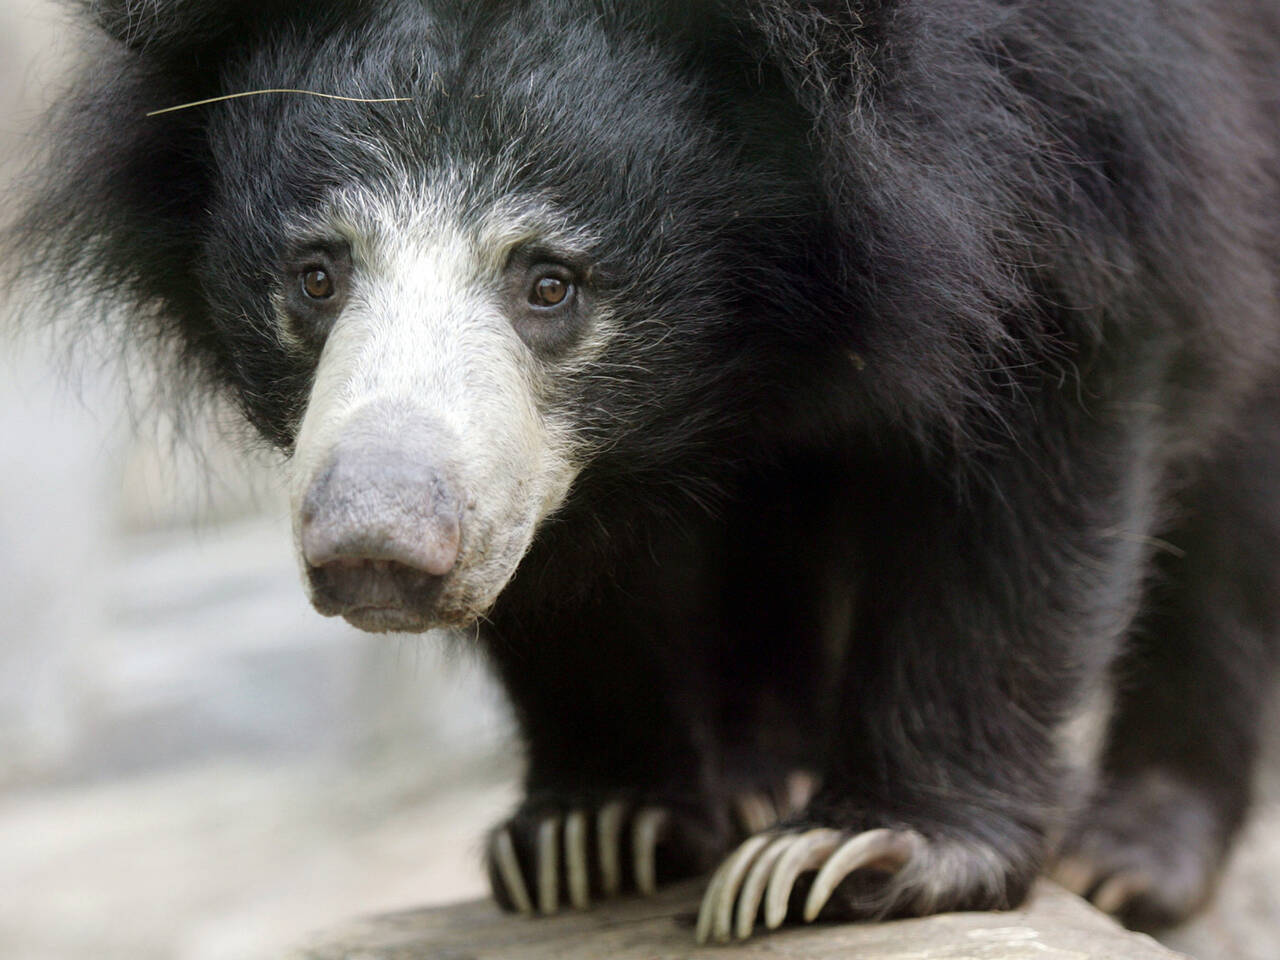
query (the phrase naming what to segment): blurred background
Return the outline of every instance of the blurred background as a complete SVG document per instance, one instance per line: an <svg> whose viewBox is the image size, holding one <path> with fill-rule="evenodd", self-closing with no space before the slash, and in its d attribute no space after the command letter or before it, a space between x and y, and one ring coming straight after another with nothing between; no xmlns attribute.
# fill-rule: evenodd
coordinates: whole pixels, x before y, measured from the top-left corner
<svg viewBox="0 0 1280 960"><path fill-rule="evenodd" d="M308 934L358 914L482 896L479 850L482 834L515 800L511 724L496 690L459 644L449 653L439 637L372 637L312 613L296 577L285 510L268 460L251 464L214 435L197 437L200 454L173 444L165 424L148 417L136 429L119 376L89 360L67 370L65 344L0 338L0 956L7 959L252 960L281 957ZM1201 960L1273 960L1280 955L1280 796L1269 773L1264 800L1228 874L1224 895L1209 914L1167 940ZM29 131L72 59L75 37L53 0L0 0L0 216Z"/></svg>
<svg viewBox="0 0 1280 960"><path fill-rule="evenodd" d="M32 337L0 340L0 956L8 960L277 958L308 933L353 915L478 896L487 888L479 868L480 837L514 800L509 721L491 684L459 643L450 654L439 637L374 637L314 614L304 598L292 556L286 512L268 458L252 463L215 436L197 437L199 453L173 444L165 423L146 415L136 429L119 375L88 360L68 369L65 344ZM26 137L74 54L75 36L53 0L0 0L0 207L6 202Z"/></svg>

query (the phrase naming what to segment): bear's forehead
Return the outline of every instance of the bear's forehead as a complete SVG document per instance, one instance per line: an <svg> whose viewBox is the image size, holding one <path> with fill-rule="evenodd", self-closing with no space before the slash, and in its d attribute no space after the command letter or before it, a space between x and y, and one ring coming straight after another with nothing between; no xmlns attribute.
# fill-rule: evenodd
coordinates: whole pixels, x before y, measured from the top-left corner
<svg viewBox="0 0 1280 960"><path fill-rule="evenodd" d="M606 65L603 52L586 60L570 50L559 61L544 49L542 59L517 62L486 45L472 55L400 41L338 71L322 51L288 64L274 47L265 47L224 80L227 93L251 89L296 89L396 102L367 103L288 93L229 102L209 116L208 140L216 173L214 191L223 208L275 212L292 221L299 213L356 217L365 233L387 224L430 226L432 218L467 224L472 233L521 230L537 219L542 230L574 222L571 247L583 248L583 230L634 230L657 195L705 172L707 133L685 88L654 71L642 52L624 51ZM357 37L330 41L343 49L364 41Z"/></svg>
<svg viewBox="0 0 1280 960"><path fill-rule="evenodd" d="M553 20L528 5L511 5L504 16L489 15L480 28L460 14L464 3L402 20L389 32L339 26L300 50L296 38L270 35L259 38L222 78L225 95L256 89L306 90L354 99L342 100L298 94L248 98L219 111L210 137L215 144L232 144L222 162L250 159L255 144L298 155L298 164L315 168L360 162L374 168L453 167L469 159L475 169L467 185L474 188L493 178L574 175L588 162L600 170L636 155L678 151L693 138L679 128L697 123L691 115L692 88L679 80L672 65L650 45L616 32L608 33L595 21L571 23ZM354 102L391 98L395 102Z"/></svg>

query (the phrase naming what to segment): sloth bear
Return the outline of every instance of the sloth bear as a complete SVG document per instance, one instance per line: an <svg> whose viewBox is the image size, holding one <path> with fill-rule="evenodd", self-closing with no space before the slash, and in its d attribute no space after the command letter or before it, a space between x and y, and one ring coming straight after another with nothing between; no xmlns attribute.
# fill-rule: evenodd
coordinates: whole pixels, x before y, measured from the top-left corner
<svg viewBox="0 0 1280 960"><path fill-rule="evenodd" d="M1204 902L1244 813L1280 636L1280 20L1272 0L93 0L79 5L98 35L84 74L60 106L25 210L7 232L11 265L46 294L42 309L76 313L169 359L169 376L233 402L284 458L303 578L315 607L373 632L470 627L513 702L527 751L526 800L487 844L494 895L505 908L539 914L713 869L697 935L714 942L815 918L864 918L1016 905L1042 868L1133 924L1176 922ZM1103 717L1094 753L1077 749L1081 717Z"/></svg>

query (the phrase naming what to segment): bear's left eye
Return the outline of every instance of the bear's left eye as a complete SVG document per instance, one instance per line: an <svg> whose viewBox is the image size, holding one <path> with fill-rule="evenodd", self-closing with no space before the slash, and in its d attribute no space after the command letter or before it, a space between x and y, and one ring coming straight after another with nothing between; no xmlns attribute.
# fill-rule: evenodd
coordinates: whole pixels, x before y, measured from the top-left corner
<svg viewBox="0 0 1280 960"><path fill-rule="evenodd" d="M585 282L590 275L588 271L571 267L565 263L533 255L514 266L506 294L511 321L516 331L529 347L545 358L553 357L569 347L580 335L589 321L592 290Z"/></svg>
<svg viewBox="0 0 1280 960"><path fill-rule="evenodd" d="M572 299L574 292L572 280L566 271L556 270L541 270L535 273L528 296L529 303L536 308L549 309L564 306Z"/></svg>

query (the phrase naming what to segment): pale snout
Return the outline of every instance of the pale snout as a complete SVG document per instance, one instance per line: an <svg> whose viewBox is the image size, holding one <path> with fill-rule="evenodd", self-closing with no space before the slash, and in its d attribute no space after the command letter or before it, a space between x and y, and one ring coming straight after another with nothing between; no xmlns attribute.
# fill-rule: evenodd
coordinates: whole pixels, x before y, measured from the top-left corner
<svg viewBox="0 0 1280 960"><path fill-rule="evenodd" d="M362 630L425 630L434 624L436 606L445 581L457 565L462 534L462 499L442 456L451 447L446 436L427 420L411 420L390 424L369 419L352 424L308 485L298 516L298 537L315 607L323 614L340 615Z"/></svg>

